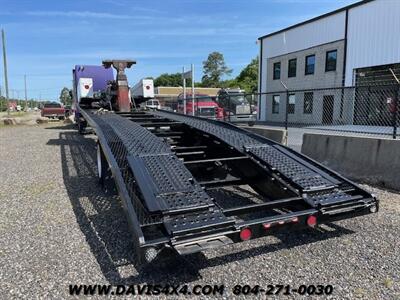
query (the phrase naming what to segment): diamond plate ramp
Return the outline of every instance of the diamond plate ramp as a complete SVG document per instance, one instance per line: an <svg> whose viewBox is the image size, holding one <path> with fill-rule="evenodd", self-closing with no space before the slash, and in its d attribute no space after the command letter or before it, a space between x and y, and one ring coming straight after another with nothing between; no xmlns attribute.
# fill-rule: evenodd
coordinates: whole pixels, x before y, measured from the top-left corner
<svg viewBox="0 0 400 300"><path fill-rule="evenodd" d="M197 232L206 230L210 229L214 229L227 227L234 224L235 222L233 219L225 217L219 210L211 211L180 215L170 219L165 222L165 226L168 232L174 236Z"/></svg>
<svg viewBox="0 0 400 300"><path fill-rule="evenodd" d="M272 146L262 145L263 146L248 147L246 148L249 153L266 163L270 168L272 170L284 176L304 191L325 188L334 188L337 183L325 178L308 167Z"/></svg>
<svg viewBox="0 0 400 300"><path fill-rule="evenodd" d="M264 144L257 139L245 134L242 130L233 126L219 122L220 123L211 121L213 120L195 118L183 115L180 115L161 111L157 111L153 114L160 116L184 123L192 127L200 130L204 132L212 135L220 139L230 145L236 148L237 150L242 151L244 146L255 145L261 145Z"/></svg>
<svg viewBox="0 0 400 300"><path fill-rule="evenodd" d="M185 167L181 161L174 154L166 154L162 155L129 156L128 161L147 208L152 213L174 214L188 211L203 210L208 208L214 206L212 199L207 195L199 184L193 179L191 174Z"/></svg>

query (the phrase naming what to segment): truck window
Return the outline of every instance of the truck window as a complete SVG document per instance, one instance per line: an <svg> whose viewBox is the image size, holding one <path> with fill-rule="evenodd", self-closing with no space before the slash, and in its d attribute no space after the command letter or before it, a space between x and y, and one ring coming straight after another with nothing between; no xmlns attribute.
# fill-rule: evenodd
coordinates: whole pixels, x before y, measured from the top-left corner
<svg viewBox="0 0 400 300"><path fill-rule="evenodd" d="M61 104L57 103L45 103L44 106L44 108L61 108Z"/></svg>

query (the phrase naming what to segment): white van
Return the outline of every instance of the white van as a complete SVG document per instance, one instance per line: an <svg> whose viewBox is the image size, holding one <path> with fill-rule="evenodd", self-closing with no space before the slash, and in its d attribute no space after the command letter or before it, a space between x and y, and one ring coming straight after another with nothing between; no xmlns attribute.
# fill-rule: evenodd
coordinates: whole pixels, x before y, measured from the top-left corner
<svg viewBox="0 0 400 300"><path fill-rule="evenodd" d="M158 100L152 99L153 100L148 100L145 105L147 109L161 109L161 106Z"/></svg>

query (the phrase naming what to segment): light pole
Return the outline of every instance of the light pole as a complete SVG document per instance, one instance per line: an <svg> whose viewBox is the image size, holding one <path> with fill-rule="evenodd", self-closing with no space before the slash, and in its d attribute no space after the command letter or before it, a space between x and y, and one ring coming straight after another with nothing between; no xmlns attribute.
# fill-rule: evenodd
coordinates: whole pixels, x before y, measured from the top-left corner
<svg viewBox="0 0 400 300"><path fill-rule="evenodd" d="M26 78L26 74L24 74L24 84L25 100L25 109L26 111L28 107L27 92L27 87Z"/></svg>
<svg viewBox="0 0 400 300"><path fill-rule="evenodd" d="M194 102L195 97L194 82L194 64L191 64L191 69L192 85L192 115L195 116L195 107Z"/></svg>
<svg viewBox="0 0 400 300"><path fill-rule="evenodd" d="M3 55L4 72L5 82L5 91L6 95L7 111L8 116L10 113L9 101L8 88L8 78L6 53L5 37L5 33L3 28L2 30L2 37Z"/></svg>
<svg viewBox="0 0 400 300"><path fill-rule="evenodd" d="M183 83L183 102L184 108L183 108L185 116L186 114L186 81L185 72L185 68L183 65L183 71L182 75Z"/></svg>

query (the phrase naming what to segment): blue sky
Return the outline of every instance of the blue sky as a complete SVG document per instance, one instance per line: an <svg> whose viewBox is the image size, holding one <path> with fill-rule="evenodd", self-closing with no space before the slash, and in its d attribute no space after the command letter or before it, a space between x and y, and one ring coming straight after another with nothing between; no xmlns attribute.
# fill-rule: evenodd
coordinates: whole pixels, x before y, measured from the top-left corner
<svg viewBox="0 0 400 300"><path fill-rule="evenodd" d="M189 67L191 63L195 64L197 81L202 77L202 63L210 52L219 51L223 53L228 66L234 69L233 77L258 54L257 37L358 1L352 0L183 0L150 0L144 1L120 0L0 0L0 26L6 30L10 94L23 99L23 76L27 73L28 91L28 98L57 99L62 86L71 86L71 69L76 64L100 64L103 58L131 58L137 60L137 65L128 71L129 80L132 85L142 77L151 76L155 77L162 73L172 73L181 71L183 65ZM3 88L4 82L3 69L1 63L0 83Z"/></svg>

